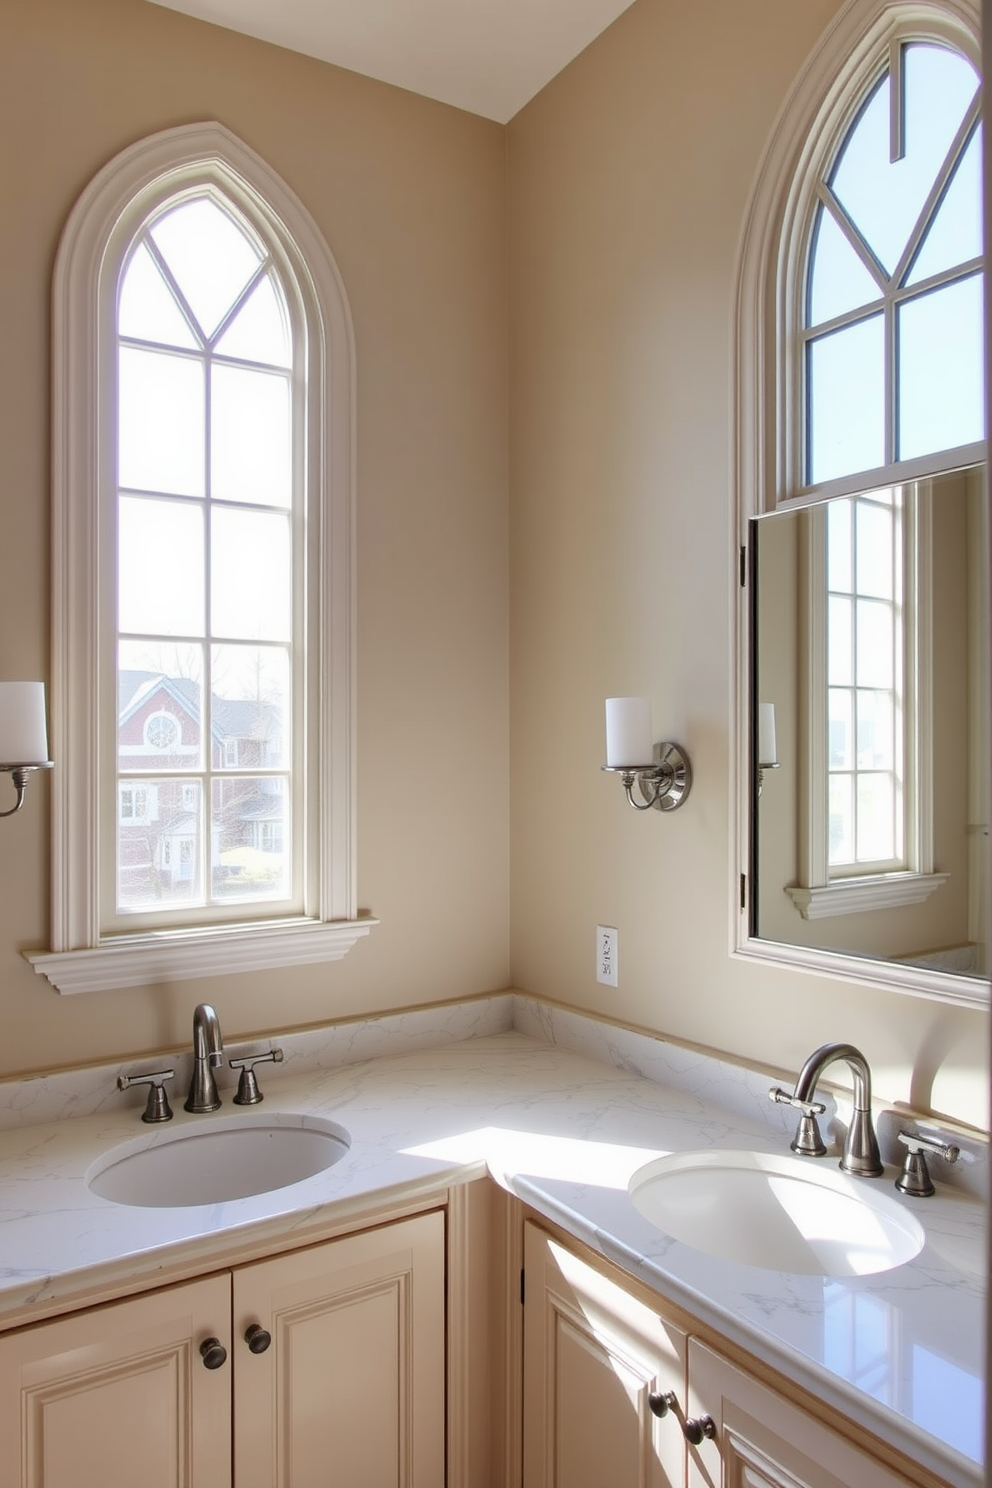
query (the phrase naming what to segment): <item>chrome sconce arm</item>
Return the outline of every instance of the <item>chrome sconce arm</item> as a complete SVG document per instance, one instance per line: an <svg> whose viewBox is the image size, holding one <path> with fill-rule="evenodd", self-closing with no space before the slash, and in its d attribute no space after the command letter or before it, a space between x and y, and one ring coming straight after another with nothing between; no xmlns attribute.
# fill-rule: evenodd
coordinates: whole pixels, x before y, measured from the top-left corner
<svg viewBox="0 0 992 1488"><path fill-rule="evenodd" d="M16 800L14 805L8 809L0 812L0 819L11 816L21 809L24 802L29 773L34 770L54 768L54 762L49 761L20 764L0 764L0 773L9 773L16 792Z"/></svg>
<svg viewBox="0 0 992 1488"><path fill-rule="evenodd" d="M692 777L690 762L684 751L675 743L665 742L654 746L655 761L649 765L603 765L604 772L619 773L628 802L635 810L644 811L654 808L663 811L674 811L684 802L691 789ZM640 798L635 797L635 785Z"/></svg>

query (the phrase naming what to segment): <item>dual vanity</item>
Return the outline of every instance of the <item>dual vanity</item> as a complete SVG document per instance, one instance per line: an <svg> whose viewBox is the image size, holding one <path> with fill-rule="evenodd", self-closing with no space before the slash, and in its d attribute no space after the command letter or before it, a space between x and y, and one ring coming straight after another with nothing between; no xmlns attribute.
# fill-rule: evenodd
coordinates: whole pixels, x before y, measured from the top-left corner
<svg viewBox="0 0 992 1488"><path fill-rule="evenodd" d="M819 1119L829 1143L834 1104L822 1082L770 1102L769 1077L527 999L508 995L227 1048L243 1064L281 1052L279 1069L260 1067L265 1099L235 1102L234 1074L218 1067L220 1109L184 1110L198 1082L195 1058L177 1060L173 1119L141 1122L161 1098L115 1088L120 1069L78 1071L0 1087L0 1483L38 1488L84 1488L107 1481L108 1462L153 1488L304 1488L324 1482L442 1488L475 1488L517 1488L563 1488L597 1484L858 1488L978 1488L982 1447L985 1145L963 1133L958 1162L931 1161L936 1193L924 1199L896 1190L908 1143L949 1147L949 1136L876 1108L883 1175L849 1177L836 1159L793 1156L796 1123Z"/></svg>

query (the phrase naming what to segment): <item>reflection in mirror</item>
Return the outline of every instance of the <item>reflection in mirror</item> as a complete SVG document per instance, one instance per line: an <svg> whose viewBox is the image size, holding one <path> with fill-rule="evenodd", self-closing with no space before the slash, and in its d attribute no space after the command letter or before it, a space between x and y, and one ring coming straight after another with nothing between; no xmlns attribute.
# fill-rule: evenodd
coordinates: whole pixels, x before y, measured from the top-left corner
<svg viewBox="0 0 992 1488"><path fill-rule="evenodd" d="M752 523L755 575L753 652L752 843L756 884L751 896L751 934L763 940L880 959L973 977L988 976L988 804L986 783L989 650L984 470L975 468L760 518ZM757 779L769 703L773 708L778 770Z"/></svg>

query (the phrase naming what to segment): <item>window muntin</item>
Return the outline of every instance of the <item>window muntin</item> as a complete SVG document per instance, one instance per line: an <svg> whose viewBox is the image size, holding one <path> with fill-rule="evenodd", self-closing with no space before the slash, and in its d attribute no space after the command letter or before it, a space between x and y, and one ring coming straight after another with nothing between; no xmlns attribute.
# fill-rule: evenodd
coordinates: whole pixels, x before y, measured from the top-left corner
<svg viewBox="0 0 992 1488"><path fill-rule="evenodd" d="M970 61L947 44L901 37L891 44L886 63L818 181L807 250L801 329L802 485L813 486L976 444L985 435L982 317L979 78Z"/></svg>
<svg viewBox="0 0 992 1488"><path fill-rule="evenodd" d="M298 425L302 422L286 296L271 257L240 213L215 193L199 193L160 205L134 237L121 269L117 315L117 671L119 779L153 778L159 815L138 834L122 811L114 841L115 899L103 912L105 927L183 914L224 917L246 902L281 913L303 901L299 883L302 787L292 789L294 709L299 709L302 606L292 599L303 586Z"/></svg>

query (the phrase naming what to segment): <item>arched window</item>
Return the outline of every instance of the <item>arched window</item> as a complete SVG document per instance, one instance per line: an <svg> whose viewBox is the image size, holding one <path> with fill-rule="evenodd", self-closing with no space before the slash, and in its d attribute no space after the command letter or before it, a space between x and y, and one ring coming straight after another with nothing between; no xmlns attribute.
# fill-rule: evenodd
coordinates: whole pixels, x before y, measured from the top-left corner
<svg viewBox="0 0 992 1488"><path fill-rule="evenodd" d="M738 307L737 450L742 592L751 589L741 613L737 861L743 868L739 950L760 940L777 943L771 956L865 981L903 979L916 990L938 990L928 971L946 967L980 974L988 932L978 912L987 868L974 823L988 821L982 766L985 754L983 667L960 686L951 729L935 703L937 657L986 645L982 575L963 576L968 544L985 522L985 362L978 15L970 0L862 0L841 11L797 82L776 125L753 192L742 249ZM950 775L973 781L968 801L935 807L936 784ZM759 759L758 716L771 717L775 708L780 760ZM978 987L947 993L958 1001L987 996ZM959 580L948 577L952 526ZM925 936L955 959L932 959ZM899 919L870 921L876 911L904 913ZM776 778L763 773L770 764L789 766Z"/></svg>
<svg viewBox="0 0 992 1488"><path fill-rule="evenodd" d="M338 958L375 922L355 914L352 737L353 350L347 301L327 246L304 208L263 162L219 125L166 130L112 160L83 193L65 229L55 275L55 635L53 719L61 777L55 797L52 953L30 959L63 992Z"/></svg>
<svg viewBox="0 0 992 1488"><path fill-rule="evenodd" d="M800 383L799 469L792 469L790 491L878 486L877 471L907 477L973 463L984 432L980 78L972 61L945 38L921 33L920 24L901 23L877 51L840 143L825 153L811 183L812 218L799 259L804 281L791 302L798 315L792 374Z"/></svg>

